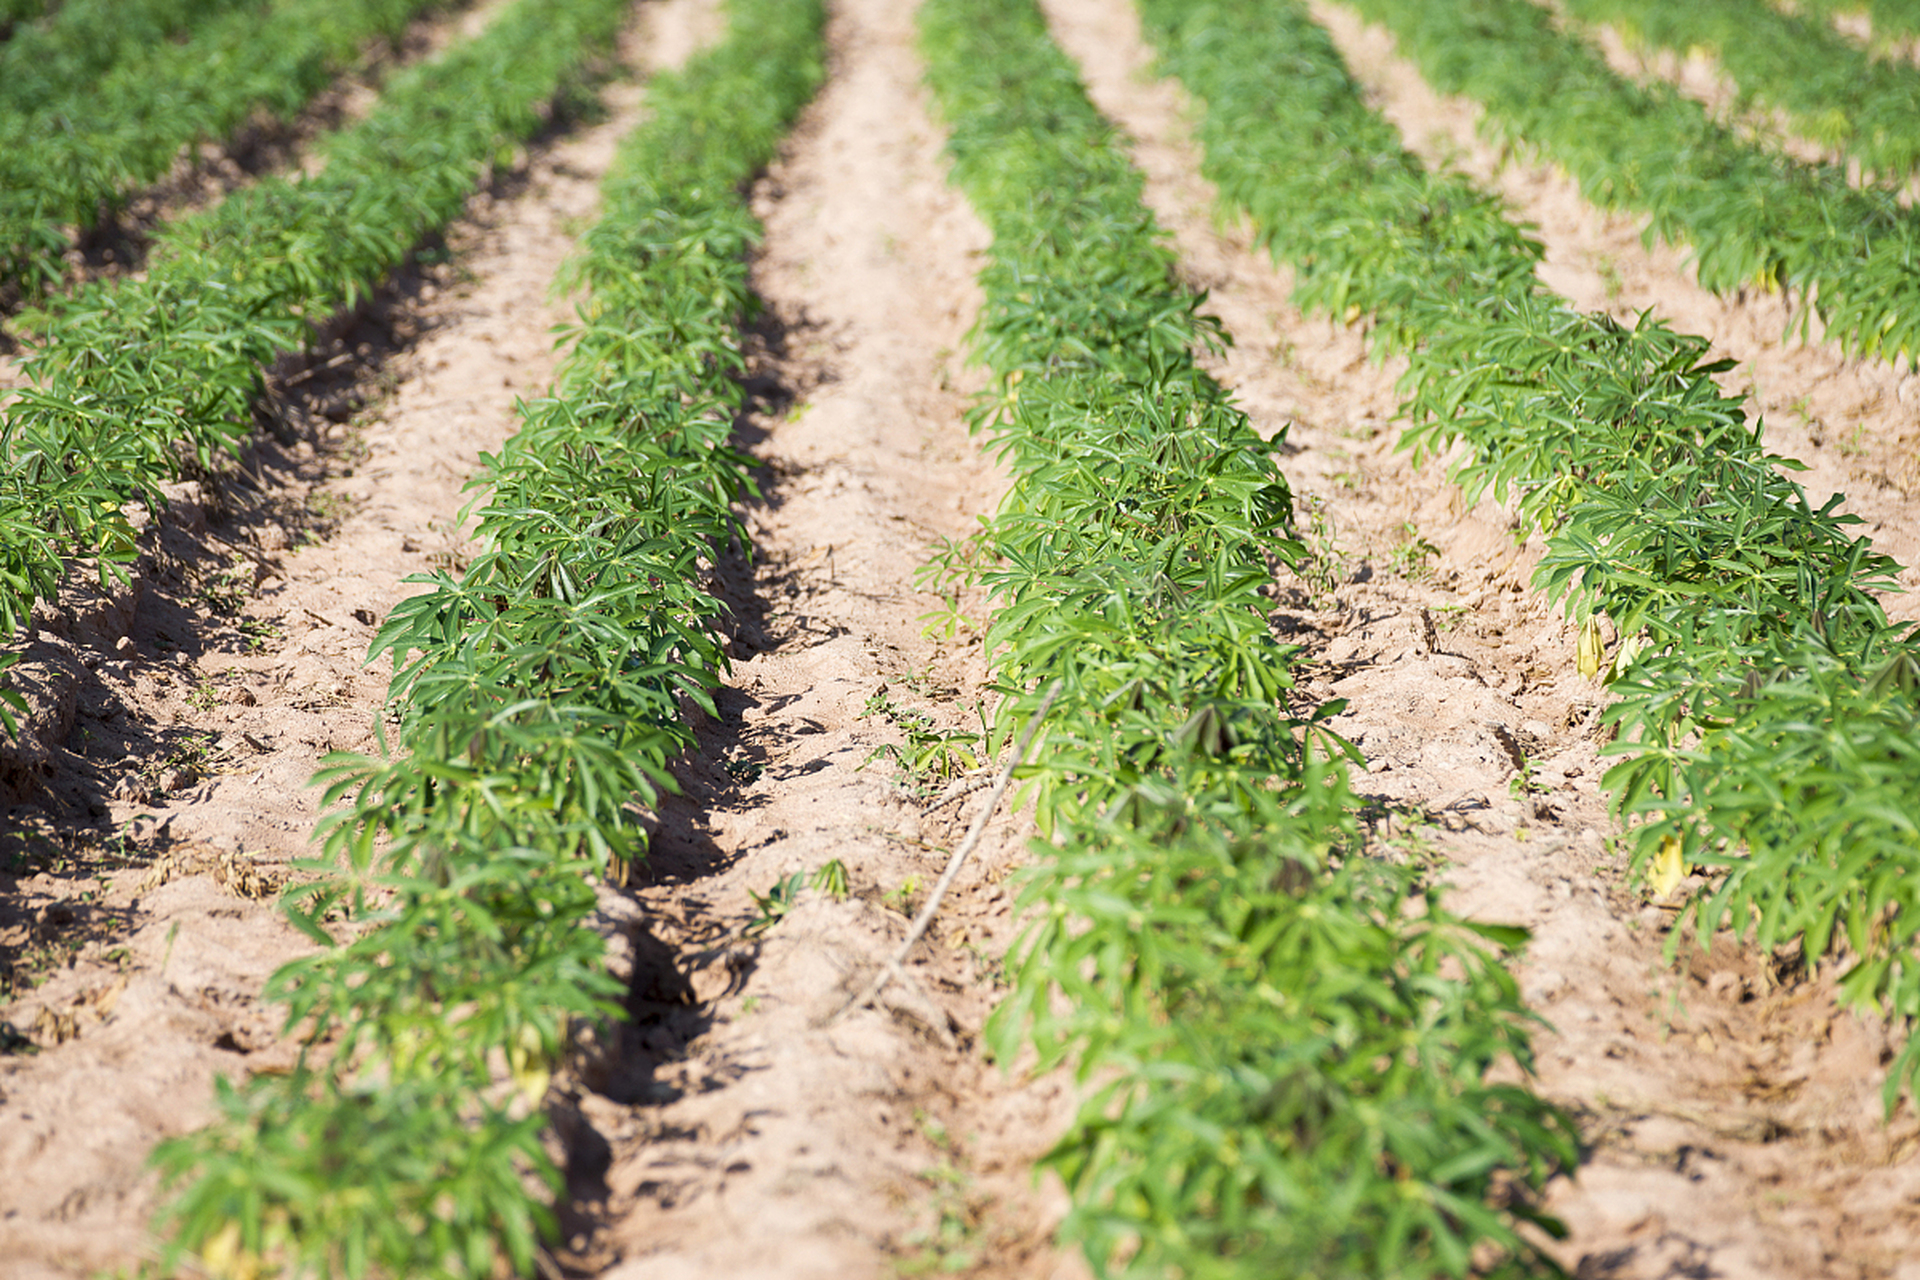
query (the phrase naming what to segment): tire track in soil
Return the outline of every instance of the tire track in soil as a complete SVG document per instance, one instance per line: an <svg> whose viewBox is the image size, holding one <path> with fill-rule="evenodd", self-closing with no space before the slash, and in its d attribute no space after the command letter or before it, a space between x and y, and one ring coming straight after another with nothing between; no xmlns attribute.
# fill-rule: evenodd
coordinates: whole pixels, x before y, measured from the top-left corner
<svg viewBox="0 0 1920 1280"><path fill-rule="evenodd" d="M1864 519L1860 531L1908 568L1898 581L1909 592L1920 585L1920 511L1911 494L1920 484L1920 374L1884 361L1848 359L1834 342L1786 342L1790 310L1783 295L1756 292L1720 297L1698 286L1683 248L1641 243L1642 218L1596 209L1563 171L1486 142L1477 132L1483 111L1471 100L1437 94L1396 51L1392 34L1332 0L1309 0L1313 16L1333 37L1374 107L1401 130L1404 145L1429 165L1447 164L1506 200L1516 220L1530 224L1548 251L1539 272L1542 283L1581 309L1605 312L1628 324L1648 308L1680 332L1703 335L1713 342L1712 358L1732 358L1738 367L1718 379L1729 392L1750 395L1766 422L1766 446L1810 467L1797 477L1817 506L1834 492L1847 494L1845 508ZM1888 612L1900 620L1920 620L1920 598L1911 594L1887 599Z"/></svg>
<svg viewBox="0 0 1920 1280"><path fill-rule="evenodd" d="M1915 1242L1919 1129L1907 1104L1888 1125L1877 1100L1889 1043L1884 1025L1836 1012L1831 978L1811 983L1795 963L1716 942L1707 954L1687 946L1673 969L1659 955L1669 914L1627 886L1599 781L1594 712L1605 694L1573 672L1573 634L1525 588L1538 546L1515 546L1494 503L1463 513L1438 467L1415 473L1393 449L1393 368L1366 364L1357 335L1299 315L1286 298L1291 281L1237 228L1211 225L1214 189L1200 177L1189 103L1176 84L1156 78L1132 8L1099 0L1043 0L1056 36L1080 64L1097 105L1134 139L1151 206L1173 234L1183 270L1210 298L1238 343L1214 368L1269 437L1291 422L1282 462L1301 500L1326 504L1338 541L1318 546L1335 586L1281 578L1274 624L1303 646L1307 693L1351 700L1338 725L1370 761L1356 783L1382 844L1447 869L1452 907L1471 917L1528 925L1535 939L1516 969L1529 1004L1555 1027L1536 1036L1540 1089L1579 1115L1588 1150L1576 1179L1555 1181L1547 1202L1574 1233L1555 1253L1583 1278L1899 1276ZM1412 112L1395 120L1410 137L1424 129ZM1411 536L1426 539L1434 555L1408 551Z"/></svg>
<svg viewBox="0 0 1920 1280"><path fill-rule="evenodd" d="M23 665L36 705L25 748L0 747L0 779L9 785L0 854L0 975L40 984L0 997L0 1019L39 1048L31 1057L0 1043L0 1251L9 1280L75 1276L134 1265L144 1254L157 1186L143 1164L154 1142L211 1120L212 1077L287 1067L295 1054L258 992L273 969L309 948L271 903L292 859L307 853L319 796L306 785L326 750L372 751L391 662L362 665L376 623L409 592L402 577L460 561L469 549L456 524L466 476L519 425L513 401L543 392L557 363L550 330L572 315L569 300L548 298L552 277L597 206L599 180L641 108L641 87L624 81L605 88L606 120L537 143L523 166L474 196L445 239L445 261L405 270L308 362L285 362L274 380L287 391L276 430L260 437L232 476L215 485L181 484L150 535L133 587L108 597L76 588L36 614ZM622 41L623 65L650 68L690 47L689 0L643 6Z"/></svg>
<svg viewBox="0 0 1920 1280"><path fill-rule="evenodd" d="M913 589L913 574L942 537L966 535L1003 485L967 438L957 350L979 304L973 278L987 233L944 179L942 136L925 114L911 7L886 0L845 0L829 7L829 81L754 196L767 233L752 278L766 306L740 436L759 460L765 499L746 508L757 564L722 563L716 576L735 613L734 670L662 821L635 891L603 900L634 938L632 1018L614 1051L580 1075L568 1124L578 1270L613 1278L890 1275L896 1263L1011 1277L1083 1274L1047 1244L1065 1200L1033 1188L1031 1164L1067 1119L1071 1095L1057 1078L1023 1085L986 1064L975 1042L1012 924L1006 873L1021 856L1031 823L1003 810L901 977L871 1007L822 1023L894 951L979 797L931 810L874 750L902 737L868 702L877 695L931 716L943 732L968 728L985 672L977 642L928 640L916 618L939 602ZM846 898L808 887L779 919L757 930L754 896L836 859L846 870Z"/></svg>

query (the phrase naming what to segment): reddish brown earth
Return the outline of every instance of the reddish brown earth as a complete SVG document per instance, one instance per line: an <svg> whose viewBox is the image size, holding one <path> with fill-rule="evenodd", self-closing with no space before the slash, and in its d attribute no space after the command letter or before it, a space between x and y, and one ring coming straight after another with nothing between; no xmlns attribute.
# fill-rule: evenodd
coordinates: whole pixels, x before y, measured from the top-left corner
<svg viewBox="0 0 1920 1280"><path fill-rule="evenodd" d="M900 978L869 1009L837 1010L892 953L982 799L983 763L956 755L952 775L911 776L886 754L912 712L954 736L978 727L986 670L976 638L926 635L914 569L993 505L1003 483L961 421L976 375L963 364L986 231L946 181L906 2L836 0L829 83L753 196L768 231L752 270L763 301L739 439L757 457L763 497L745 506L757 558L718 566L735 664L633 887L601 892L616 971L631 981L633 1021L558 1079L549 1101L569 1169L567 1236L552 1262L569 1274L621 1277L1084 1276L1084 1263L1050 1241L1065 1200L1030 1170L1075 1104L1071 1081L1003 1072L977 1045L1015 922L1009 875L1027 855L1025 818L1002 810ZM0 758L7 809L0 855L0 1273L12 1279L131 1273L150 1252L151 1144L208 1118L211 1081L287 1060L261 982L304 945L270 903L318 817L309 777L326 750L371 750L387 675L364 651L409 573L464 563L463 484L556 367L551 329L571 312L547 287L593 208L616 139L644 113L644 79L718 33L717 0L657 0L638 6L604 122L558 132L478 196L433 263L409 272L312 359L276 371L282 421L225 481L186 488L151 529L134 586L43 610L24 648L31 726ZM1913 1277L1920 1130L1909 1107L1880 1112L1888 1029L1836 1011L1829 982L1726 942L1662 959L1671 911L1627 880L1599 784L1596 688L1573 671L1571 634L1526 588L1534 556L1494 505L1464 512L1436 468L1415 472L1395 449L1393 369L1372 366L1354 332L1301 316L1242 228L1216 226L1178 88L1155 78L1129 9L1113 0L1046 0L1050 20L1102 107L1135 141L1154 209L1237 343L1213 369L1280 446L1316 559L1283 582L1274 624L1304 648L1312 692L1347 699L1376 838L1444 868L1459 908L1534 929L1520 980L1542 1017L1539 1088L1577 1113L1589 1150L1549 1199L1573 1230L1556 1252L1581 1277ZM1317 8L1410 146L1497 189L1548 243L1542 280L1588 308L1658 310L1723 345L1768 414L1770 443L1811 463L1810 488L1845 491L1888 551L1920 562L1913 376L1779 341L1786 315L1775 299L1718 300L1692 285L1681 253L1641 248L1636 224L1588 208L1564 176L1482 143L1472 106L1430 94L1381 35L1329 3ZM782 914L762 903L796 872L804 886ZM844 895L815 882L833 863L845 873Z"/></svg>

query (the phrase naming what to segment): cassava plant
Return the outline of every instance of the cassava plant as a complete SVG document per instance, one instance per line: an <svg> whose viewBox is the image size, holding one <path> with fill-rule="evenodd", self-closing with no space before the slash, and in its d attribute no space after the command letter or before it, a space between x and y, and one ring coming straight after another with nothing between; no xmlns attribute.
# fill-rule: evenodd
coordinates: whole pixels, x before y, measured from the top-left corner
<svg viewBox="0 0 1920 1280"><path fill-rule="evenodd" d="M1504 142L1542 156L1565 169L1595 205L1647 215L1646 235L1688 249L1701 286L1723 293L1755 288L1797 292L1797 323L1803 334L1813 315L1850 355L1910 362L1920 359L1920 279L1910 265L1920 257L1920 215L1904 207L1892 189L1852 187L1843 165L1800 163L1736 135L1667 85L1641 86L1617 74L1580 34L1559 29L1547 7L1523 0L1355 0L1356 9L1394 31L1400 49L1438 90L1472 97L1485 106L1484 128Z"/></svg>
<svg viewBox="0 0 1920 1280"><path fill-rule="evenodd" d="M319 145L326 166L318 176L269 179L162 231L142 277L91 284L25 317L31 348L23 367L31 380L0 417L0 634L17 631L36 599L50 598L74 561L91 560L103 578L122 571L136 551L125 502L164 503L162 486L189 469L212 472L253 427L265 364L310 340L314 324L366 297L431 232L457 216L482 173L539 127L549 104L584 81L624 10L618 0L570 0L561 6L522 0L475 38L396 78L369 119Z"/></svg>

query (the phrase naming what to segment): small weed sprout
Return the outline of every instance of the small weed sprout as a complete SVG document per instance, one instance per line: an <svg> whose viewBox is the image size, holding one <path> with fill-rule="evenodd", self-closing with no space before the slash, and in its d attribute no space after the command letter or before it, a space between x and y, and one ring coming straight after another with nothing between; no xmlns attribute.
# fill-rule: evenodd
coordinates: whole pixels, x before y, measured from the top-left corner
<svg viewBox="0 0 1920 1280"><path fill-rule="evenodd" d="M930 713L897 704L884 684L867 701L862 711L863 717L882 716L906 737L906 745L886 743L874 748L861 763L863 768L877 759L888 758L895 763L901 788L916 794L925 794L930 788L981 767L980 745L984 740L984 732L938 730Z"/></svg>
<svg viewBox="0 0 1920 1280"><path fill-rule="evenodd" d="M1305 496L1297 506L1306 513L1305 525L1299 535L1306 551L1294 570L1306 588L1312 608L1327 609L1337 604L1336 591L1348 578L1347 559L1337 546L1337 532L1334 520L1325 501L1317 496Z"/></svg>
<svg viewBox="0 0 1920 1280"><path fill-rule="evenodd" d="M1602 255L1596 263L1595 268L1600 278L1607 299L1611 302L1618 301L1624 289L1624 280L1615 261L1610 257Z"/></svg>
<svg viewBox="0 0 1920 1280"><path fill-rule="evenodd" d="M219 703L218 687L210 680L202 680L195 688L187 699L190 706L203 713L212 711Z"/></svg>
<svg viewBox="0 0 1920 1280"><path fill-rule="evenodd" d="M1387 562L1393 573L1412 581L1424 581L1432 576L1433 570L1430 562L1440 554L1439 548L1423 537L1413 521L1405 521L1401 524L1399 537L1388 552Z"/></svg>
<svg viewBox="0 0 1920 1280"><path fill-rule="evenodd" d="M1509 781L1509 792L1516 799L1525 800L1539 793L1541 789L1535 774L1535 764L1531 757L1521 754L1515 774Z"/></svg>
<svg viewBox="0 0 1920 1280"><path fill-rule="evenodd" d="M283 633L279 625L270 619L246 617L240 620L238 627L245 648L250 652L263 652L282 638Z"/></svg>
<svg viewBox="0 0 1920 1280"><path fill-rule="evenodd" d="M810 880L810 887L827 895L837 901L844 899L848 893L848 880L846 868L838 858L829 860L815 871Z"/></svg>
<svg viewBox="0 0 1920 1280"><path fill-rule="evenodd" d="M225 566L204 576L200 582L199 598L214 615L222 617L236 617L251 595L255 577L255 563L243 553L234 551Z"/></svg>
<svg viewBox="0 0 1920 1280"><path fill-rule="evenodd" d="M929 1141L940 1152L938 1162L916 1175L929 1189L934 1224L912 1232L902 1239L903 1252L893 1260L896 1275L910 1276L968 1272L982 1260L983 1205L974 1192L970 1175L958 1166L956 1145L946 1127L921 1111L915 1117Z"/></svg>
<svg viewBox="0 0 1920 1280"><path fill-rule="evenodd" d="M757 913L742 932L748 937L757 937L770 929L788 914L796 904L800 893L807 883L807 873L794 872L777 883L764 894L749 891Z"/></svg>
<svg viewBox="0 0 1920 1280"><path fill-rule="evenodd" d="M319 489L310 494L306 502L307 511L314 519L327 526L335 525L352 513L358 503L352 496L329 489Z"/></svg>
<svg viewBox="0 0 1920 1280"><path fill-rule="evenodd" d="M910 907L913 899L919 891L919 881L917 876L909 876L899 886L883 895L882 902L902 914L911 915Z"/></svg>

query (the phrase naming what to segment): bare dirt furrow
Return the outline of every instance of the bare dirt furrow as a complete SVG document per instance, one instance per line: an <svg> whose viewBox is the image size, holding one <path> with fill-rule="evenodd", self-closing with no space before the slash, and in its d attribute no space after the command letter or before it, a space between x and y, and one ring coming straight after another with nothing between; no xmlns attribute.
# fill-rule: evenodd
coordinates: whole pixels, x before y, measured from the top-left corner
<svg viewBox="0 0 1920 1280"><path fill-rule="evenodd" d="M1516 219L1533 226L1548 250L1539 274L1543 283L1581 309L1607 312L1628 323L1649 308L1681 332L1703 335L1714 343L1714 354L1738 362L1720 381L1731 391L1751 394L1765 422L1768 447L1811 468L1797 477L1817 503L1841 492L1878 547L1908 566L1901 586L1920 587L1920 511L1910 493L1920 482L1920 373L1884 362L1847 359L1833 343L1785 341L1790 309L1782 295L1753 292L1723 298L1697 286L1685 250L1641 243L1641 219L1599 211L1584 200L1572 179L1558 169L1486 142L1478 132L1482 109L1471 101L1436 94L1395 50L1392 35L1331 0L1310 0L1315 19L1329 30L1377 109L1400 129L1405 145L1429 164L1449 164L1507 200ZM1920 597L1908 595L1887 602L1897 618L1920 618Z"/></svg>
<svg viewBox="0 0 1920 1280"><path fill-rule="evenodd" d="M570 301L549 296L550 281L596 207L598 181L641 106L637 83L610 86L607 119L547 144L471 201L466 218L313 357L276 370L274 420L231 478L179 486L130 587L106 597L78 590L37 615L25 667L37 703L24 745L1 752L8 806L0 865L0 938L7 990L0 994L0 1271L25 1280L128 1267L142 1256L156 1188L143 1163L155 1141L209 1120L213 1077L287 1066L293 1053L259 992L268 973L307 948L270 901L308 845L320 797L307 783L328 750L373 752L390 663L363 664L374 627L412 588L405 576L459 564L469 549L457 521L476 460L517 428L514 399L540 394L556 367L552 327L570 317ZM621 53L636 69L685 52L689 0L645 6Z"/></svg>
<svg viewBox="0 0 1920 1280"><path fill-rule="evenodd" d="M1809 982L1791 957L1756 956L1722 942L1669 968L1659 951L1672 913L1627 887L1601 790L1595 715L1605 695L1574 672L1572 634L1526 587L1534 551L1514 543L1497 506L1461 513L1436 468L1417 474L1393 451L1389 378L1357 360L1358 338L1300 318L1283 300L1288 281L1238 234L1205 225L1211 202L1178 88L1155 80L1131 12L1102 0L1045 0L1056 35L1080 62L1097 105L1135 138L1151 205L1172 230L1188 275L1205 286L1239 344L1215 369L1269 436L1291 423L1282 462L1308 506L1301 521L1316 556L1303 576L1282 579L1274 623L1304 646L1312 694L1351 700L1338 724L1369 759L1357 782L1381 850L1430 861L1454 887L1451 906L1479 918L1526 925L1535 936L1518 971L1529 1002L1551 1025L1539 1034L1539 1088L1579 1116L1589 1149L1575 1177L1554 1183L1549 1204L1573 1229L1559 1256L1581 1277L1894 1275L1913 1237L1916 1125L1907 1107L1888 1125L1877 1102L1887 1047L1885 1027L1835 1013L1831 981ZM1409 109L1395 119L1411 139L1442 126Z"/></svg>
<svg viewBox="0 0 1920 1280"><path fill-rule="evenodd" d="M1029 1185L1030 1165L1067 1117L1060 1083L1026 1086L997 1074L975 1044L1011 927L1008 867L1021 858L1029 823L1003 811L900 979L871 1006L832 1016L898 946L981 796L960 791L977 746L956 737L950 761L915 775L888 748L912 749L905 729L921 715L930 734L976 731L984 669L977 641L928 639L916 619L939 601L914 589L914 574L941 539L965 535L997 499L1002 483L965 434L961 340L979 304L973 278L987 233L944 180L941 134L927 118L910 5L848 0L830 7L830 80L754 197L767 231L752 277L766 308L741 436L760 461L764 498L747 509L757 563L721 565L720 584L736 608L733 673L683 775L686 795L668 803L636 897L646 933L636 953L634 1020L614 1065L583 1080L575 1105L602 1146L573 1166L575 1207L600 1223L578 1262L607 1277L868 1276L920 1270L1044 1277L1063 1266L1046 1241L1062 1203Z"/></svg>

